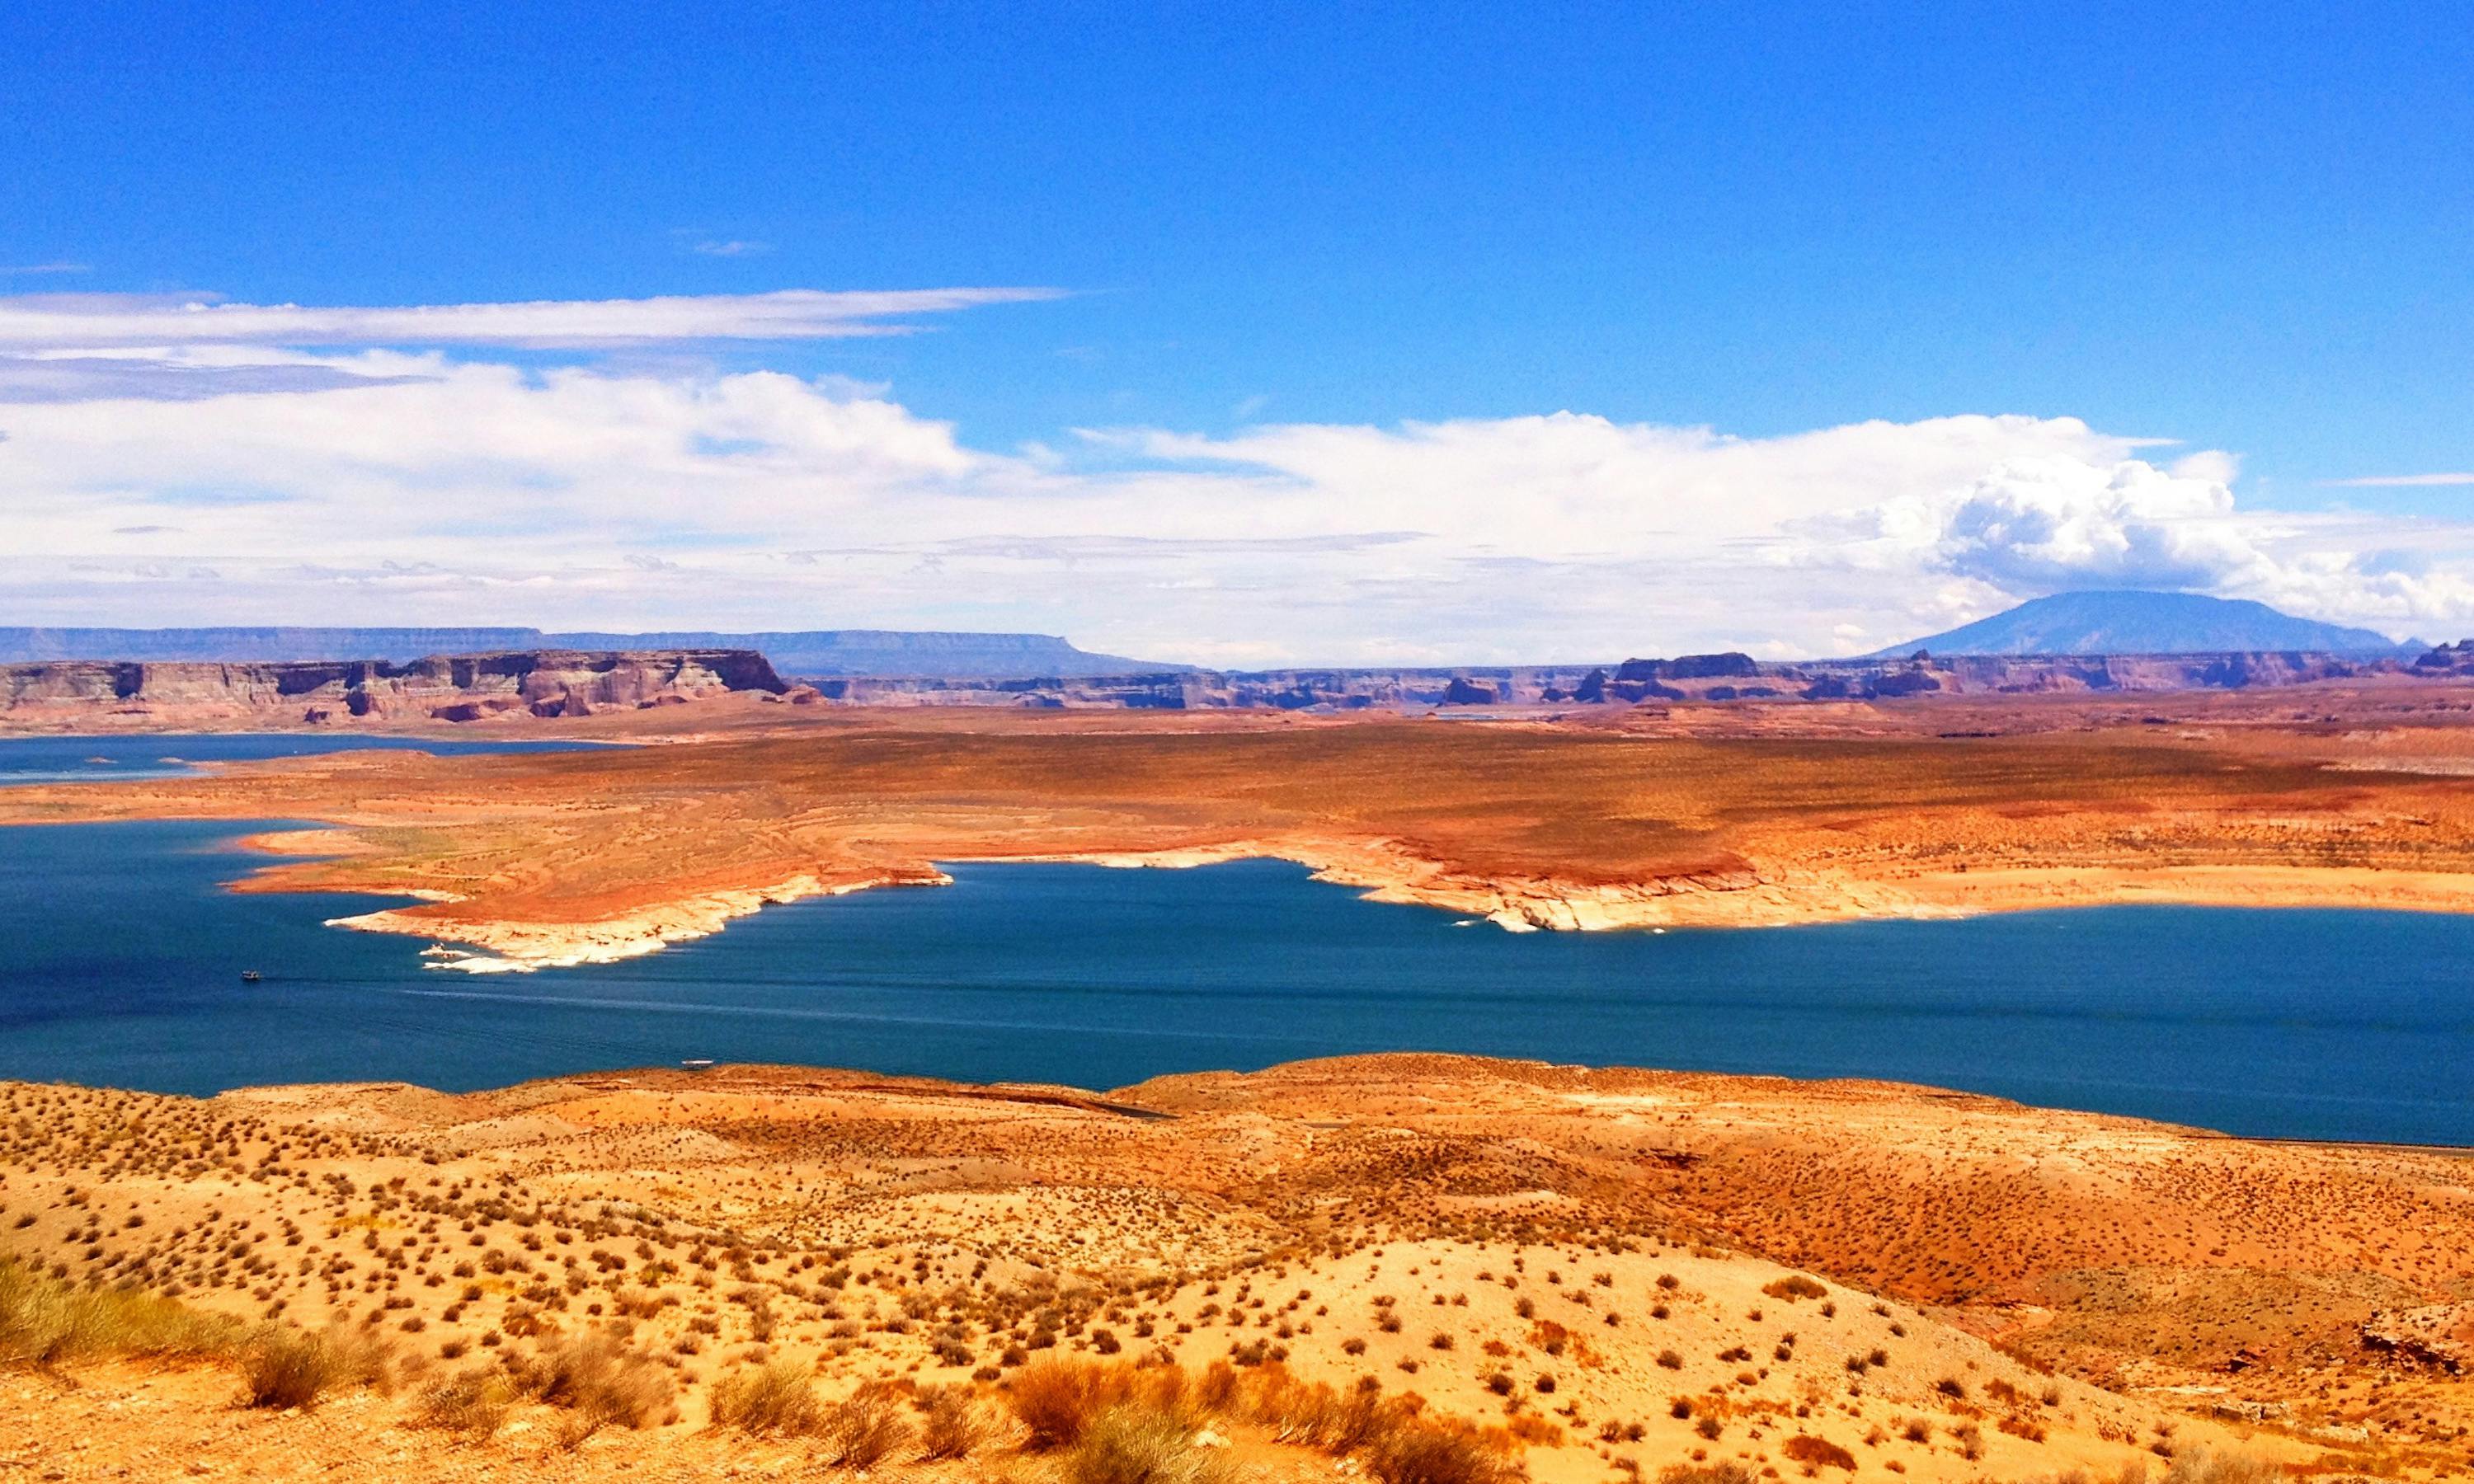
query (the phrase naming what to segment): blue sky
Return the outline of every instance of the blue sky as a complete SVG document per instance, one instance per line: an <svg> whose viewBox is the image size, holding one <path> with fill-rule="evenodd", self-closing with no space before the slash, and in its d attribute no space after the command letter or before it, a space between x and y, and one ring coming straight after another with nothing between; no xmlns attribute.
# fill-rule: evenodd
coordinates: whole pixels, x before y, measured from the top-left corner
<svg viewBox="0 0 2474 1484"><path fill-rule="evenodd" d="M613 20L609 6L133 6L37 2L0 17L0 295L208 293L253 304L428 305L985 285L1055 287L1066 296L904 321L916 334L788 341L684 337L591 351L392 342L359 348L655 380L766 371L846 379L976 453L1058 450L1084 475L1156 464L1159 442L1076 432L1134 429L1220 443L1204 462L1321 480L1243 442L1249 428L1487 422L1570 412L1629 428L1706 428L1747 441L1971 415L2075 419L2162 467L2195 450L2224 450L2241 513L2401 517L2405 534L2310 538L2367 574L2441 571L2474 486L2337 487L2335 480L2474 471L2474 12L2462 6L2142 7L1403 8L715 6L692 17ZM2158 567L2089 568L2090 581L2164 576L2403 629L2455 617L2453 590L2353 592L2181 555ZM1943 562L1917 620L1985 607L2072 574ZM1130 613L1054 613L1128 638L1178 642L1246 614L1242 605L1150 632ZM1558 561L1568 555L1470 538L1455 561ZM1072 536L1189 541L1245 535L1092 529ZM18 602L58 617L87 599L26 587ZM1782 628L1822 648L1826 601ZM1355 651L1398 650L1404 625L1387 622ZM623 620L611 592L561 611ZM717 539L781 543L787 533L735 528ZM890 606L934 618L926 588ZM1037 620L1035 600L984 615Z"/></svg>

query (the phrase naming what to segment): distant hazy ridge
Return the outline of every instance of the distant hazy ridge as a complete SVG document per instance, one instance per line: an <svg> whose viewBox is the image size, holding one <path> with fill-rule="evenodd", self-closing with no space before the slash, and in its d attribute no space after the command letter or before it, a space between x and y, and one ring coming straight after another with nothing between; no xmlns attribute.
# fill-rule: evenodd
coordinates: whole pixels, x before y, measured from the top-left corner
<svg viewBox="0 0 2474 1484"><path fill-rule="evenodd" d="M2165 655L2287 652L2379 654L2424 647L2411 640L2404 646L2376 632L2295 617L2256 602L2173 592L2101 590L2062 593L2036 599L1977 622L1877 651L1870 658L1907 655L1920 648L1940 656L2025 656Z"/></svg>
<svg viewBox="0 0 2474 1484"><path fill-rule="evenodd" d="M400 663L431 656L534 650L620 651L753 649L763 652L778 671L788 676L1072 677L1177 671L1184 666L1080 651L1061 637L1038 634L861 630L795 632L548 633L526 627L394 628L243 627L149 629L0 627L0 664L65 660L228 661L384 659Z"/></svg>

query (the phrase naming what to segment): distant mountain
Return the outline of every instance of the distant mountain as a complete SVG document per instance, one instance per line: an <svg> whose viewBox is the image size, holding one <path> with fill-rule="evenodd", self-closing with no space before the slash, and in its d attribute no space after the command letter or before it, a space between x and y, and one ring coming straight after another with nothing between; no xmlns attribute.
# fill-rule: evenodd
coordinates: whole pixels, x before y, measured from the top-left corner
<svg viewBox="0 0 2474 1484"><path fill-rule="evenodd" d="M551 633L521 627L422 628L326 628L304 627L135 629L0 627L0 663L62 660L254 661L381 658L401 663L433 655L529 649L756 649L764 653L779 672L791 677L890 676L971 679L1063 678L1184 671L1187 666L1081 651L1057 635L896 631Z"/></svg>
<svg viewBox="0 0 2474 1484"><path fill-rule="evenodd" d="M2004 612L1955 629L1883 649L1867 658L1899 657L1922 649L1940 656L2114 655L2277 651L2391 653L2403 647L2375 631L2333 625L2290 615L2254 601L2222 599L2188 593L2125 590L2097 590L2057 594L2028 601Z"/></svg>

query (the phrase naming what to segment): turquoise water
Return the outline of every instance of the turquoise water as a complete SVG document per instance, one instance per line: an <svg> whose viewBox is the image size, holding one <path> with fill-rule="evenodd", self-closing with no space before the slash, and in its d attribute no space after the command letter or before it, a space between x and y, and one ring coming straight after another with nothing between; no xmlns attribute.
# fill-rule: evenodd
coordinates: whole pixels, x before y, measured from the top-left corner
<svg viewBox="0 0 2474 1484"><path fill-rule="evenodd" d="M248 826L152 823L0 830L0 1074L194 1092L276 1081L388 1078L459 1090L563 1072L703 1057L833 1065L975 1079L1037 1079L1105 1088L1174 1070L1251 1066L1337 1052L1411 1048L1729 1071L1896 1078L2265 1135L2474 1144L2474 918L2349 912L2125 908L1757 931L1511 935L1425 909L1370 904L1279 862L1135 873L1061 865L955 866L953 888L886 890L767 909L716 936L628 964L483 978L423 969L419 940L326 928L323 920L381 905L370 897L233 895L219 888L252 864L226 844ZM192 737L166 751L201 756Z"/></svg>

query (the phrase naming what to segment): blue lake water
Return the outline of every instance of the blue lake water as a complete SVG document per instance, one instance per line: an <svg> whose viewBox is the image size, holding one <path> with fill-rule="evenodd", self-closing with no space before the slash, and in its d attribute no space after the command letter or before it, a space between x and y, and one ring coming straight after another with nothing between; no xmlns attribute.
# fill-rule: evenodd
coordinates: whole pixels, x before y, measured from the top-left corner
<svg viewBox="0 0 2474 1484"><path fill-rule="evenodd" d="M447 754L501 752L570 751L605 744L540 740L517 741L417 738L384 735L290 733L219 733L215 734L50 735L0 739L0 785L114 780L176 776L195 771L189 764L309 755L353 750L415 750Z"/></svg>
<svg viewBox="0 0 2474 1484"><path fill-rule="evenodd" d="M1754 931L1513 935L1422 908L1370 904L1280 862L1147 872L1056 865L956 866L953 888L886 890L767 909L716 936L622 965L484 977L424 969L420 940L327 928L324 920L378 906L372 897L233 895L220 888L253 864L228 843L249 826L149 823L0 830L0 1075L199 1092L260 1082L384 1078L461 1090L561 1072L713 1057L1109 1087L1162 1073L1367 1050L1439 1049L1599 1064L1896 1078L2262 1135L2474 1143L2474 918L2354 912L2123 908ZM172 738L167 753L201 757L200 738Z"/></svg>

